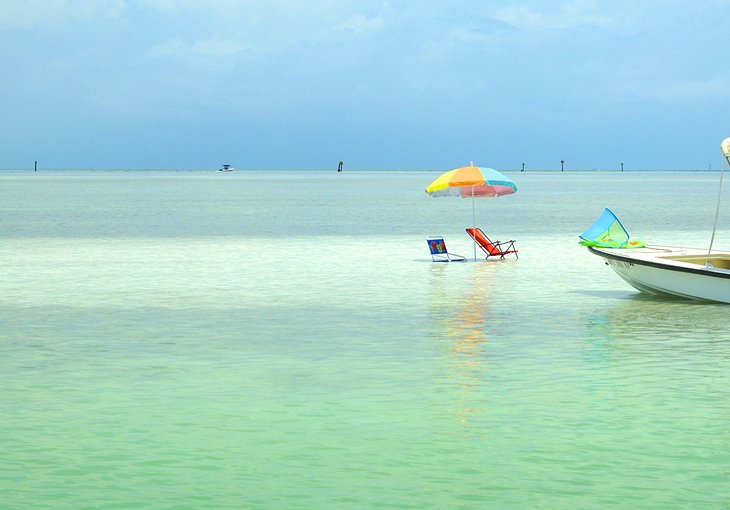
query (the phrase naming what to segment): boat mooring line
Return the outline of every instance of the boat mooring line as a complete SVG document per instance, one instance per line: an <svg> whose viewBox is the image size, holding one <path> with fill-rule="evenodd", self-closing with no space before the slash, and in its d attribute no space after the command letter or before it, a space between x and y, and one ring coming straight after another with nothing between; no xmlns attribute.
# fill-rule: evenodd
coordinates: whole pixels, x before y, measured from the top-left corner
<svg viewBox="0 0 730 510"><path fill-rule="evenodd" d="M724 173L724 165L721 165L720 181L717 201L715 218L710 243L708 250L705 266L709 267L711 251L714 241L716 231L716 227L718 222L722 192L723 179ZM730 166L730 138L725 138L721 143L721 149L725 160Z"/></svg>

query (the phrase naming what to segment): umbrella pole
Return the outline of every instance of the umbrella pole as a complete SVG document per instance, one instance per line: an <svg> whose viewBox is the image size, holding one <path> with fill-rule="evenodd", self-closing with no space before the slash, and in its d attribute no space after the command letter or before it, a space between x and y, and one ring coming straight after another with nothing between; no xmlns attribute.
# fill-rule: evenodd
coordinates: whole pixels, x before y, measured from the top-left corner
<svg viewBox="0 0 730 510"><path fill-rule="evenodd" d="M473 238L474 260L476 263L476 235L475 214L474 193L473 186L472 188L472 202L473 224L473 231L474 235Z"/></svg>

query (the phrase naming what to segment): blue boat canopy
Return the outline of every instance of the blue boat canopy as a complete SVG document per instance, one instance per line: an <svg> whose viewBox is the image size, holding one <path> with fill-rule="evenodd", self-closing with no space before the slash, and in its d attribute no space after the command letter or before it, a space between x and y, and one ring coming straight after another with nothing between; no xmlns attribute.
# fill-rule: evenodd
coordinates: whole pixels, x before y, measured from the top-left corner
<svg viewBox="0 0 730 510"><path fill-rule="evenodd" d="M586 246L591 246L609 248L640 248L645 246L644 242L636 240L630 240L630 236L628 232L613 212L606 207L600 217L584 232L579 236L581 240L579 244Z"/></svg>

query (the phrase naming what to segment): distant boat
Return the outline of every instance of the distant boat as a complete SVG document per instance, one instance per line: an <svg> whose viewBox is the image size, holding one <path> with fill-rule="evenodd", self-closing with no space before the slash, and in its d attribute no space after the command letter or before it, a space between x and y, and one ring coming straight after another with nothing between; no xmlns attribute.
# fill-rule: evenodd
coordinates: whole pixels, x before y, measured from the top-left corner
<svg viewBox="0 0 730 510"><path fill-rule="evenodd" d="M229 164L224 164L219 170L219 171L226 172L230 172L235 170L233 166Z"/></svg>

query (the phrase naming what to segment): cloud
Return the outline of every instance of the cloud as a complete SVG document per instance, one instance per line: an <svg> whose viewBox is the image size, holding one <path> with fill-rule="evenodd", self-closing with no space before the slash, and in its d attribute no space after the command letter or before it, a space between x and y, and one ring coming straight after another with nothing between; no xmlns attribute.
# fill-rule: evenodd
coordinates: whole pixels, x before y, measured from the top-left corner
<svg viewBox="0 0 730 510"><path fill-rule="evenodd" d="M385 24L382 17L369 17L360 14L353 16L344 22L333 27L336 31L349 32L358 35L376 31L382 28Z"/></svg>
<svg viewBox="0 0 730 510"><path fill-rule="evenodd" d="M173 11L181 5L180 0L138 0L137 2L140 6L144 6L148 7L162 11L166 11L170 12Z"/></svg>
<svg viewBox="0 0 730 510"><path fill-rule="evenodd" d="M180 39L174 38L157 45L149 49L147 53L150 57L177 58L184 59L197 57L218 59L240 55L250 52L250 48L236 40L215 38L207 39L199 39L189 44L184 42Z"/></svg>
<svg viewBox="0 0 730 510"><path fill-rule="evenodd" d="M562 5L556 12L544 12L523 4L514 4L506 6L498 10L494 17L498 20L525 31L564 30L587 26L610 26L614 21L612 17L601 14L593 1L587 0L575 0Z"/></svg>
<svg viewBox="0 0 730 510"><path fill-rule="evenodd" d="M122 15L127 7L125 0L1 0L0 5L0 30L15 29L28 29L40 26L52 26L77 21L86 21L96 19L113 19Z"/></svg>
<svg viewBox="0 0 730 510"><path fill-rule="evenodd" d="M200 9L205 10L214 10L234 12L244 9L251 2L242 2L239 0L218 0L203 2L199 0L136 0L136 4L152 9L169 13L179 11L196 10Z"/></svg>

